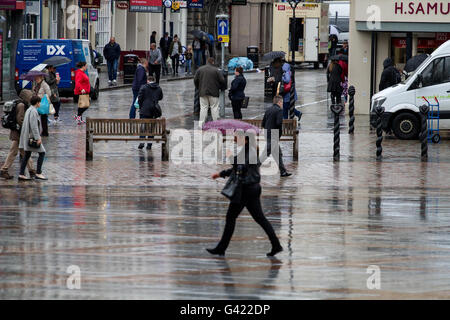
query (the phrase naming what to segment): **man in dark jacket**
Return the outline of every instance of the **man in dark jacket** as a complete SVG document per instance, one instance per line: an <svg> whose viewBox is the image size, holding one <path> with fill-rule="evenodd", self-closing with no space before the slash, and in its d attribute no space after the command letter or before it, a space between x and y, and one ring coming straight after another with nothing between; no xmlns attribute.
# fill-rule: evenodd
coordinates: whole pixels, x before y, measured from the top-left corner
<svg viewBox="0 0 450 320"><path fill-rule="evenodd" d="M199 90L200 104L200 111L199 124L201 128L206 119L208 114L208 109L211 108L211 113L213 120L217 120L219 117L219 97L220 91L226 84L223 73L214 65L215 59L210 57L207 64L201 67L196 71L194 79L195 88Z"/></svg>
<svg viewBox="0 0 450 320"><path fill-rule="evenodd" d="M14 177L9 174L9 169L14 161L19 151L20 131L11 129L10 132L9 139L11 142L11 146L5 162L0 171L0 177L6 179L11 179ZM33 93L27 89L23 89L19 95L19 100L16 105L16 121L19 126L22 126L26 109L28 108ZM27 164L27 167L29 171L30 177L34 177L36 175L36 171L32 168L33 164L31 158L30 158ZM20 154L22 158L24 155L24 150L20 148Z"/></svg>
<svg viewBox="0 0 450 320"><path fill-rule="evenodd" d="M115 86L117 83L117 73L118 63L120 56L121 50L120 45L115 42L115 38L111 37L109 43L105 45L103 52L103 54L106 60L107 60L108 74L109 79L108 83L110 86L114 84Z"/></svg>
<svg viewBox="0 0 450 320"><path fill-rule="evenodd" d="M159 44L160 49L162 54L163 59L162 60L162 74L164 75L168 75L168 70L166 62L167 58L168 58L170 46L172 42L172 38L170 37L168 32L165 32L164 37L161 38Z"/></svg>
<svg viewBox="0 0 450 320"><path fill-rule="evenodd" d="M152 76L148 76L148 83L140 88L138 96L138 101L140 109L140 119L155 119L160 117L161 115L159 112L157 105L159 101L163 99L163 93L158 83L155 82L155 78ZM149 143L147 145L147 149L150 150L153 144ZM141 143L138 148L143 149L145 143Z"/></svg>
<svg viewBox="0 0 450 320"><path fill-rule="evenodd" d="M395 67L394 63L392 59L388 57L383 63L384 69L381 76L379 87L379 91L381 91L394 85L400 82L401 82L401 77L400 73Z"/></svg>
<svg viewBox="0 0 450 320"><path fill-rule="evenodd" d="M263 118L262 125L266 132L266 150L264 150L260 160L262 164L272 153L272 130L279 130L278 139L278 145L279 153L278 162L275 158L279 167L281 177L288 177L292 175L286 171L282 158L282 154L281 147L279 143L279 140L282 135L283 113L283 97L279 96L275 96L273 100L273 105L267 109Z"/></svg>
<svg viewBox="0 0 450 320"><path fill-rule="evenodd" d="M133 99L132 104L130 109L129 118L131 119L135 119L136 115L136 109L134 105L139 93L140 88L144 85L147 84L147 77L148 63L147 59L143 58L141 58L136 70L134 78L132 85Z"/></svg>

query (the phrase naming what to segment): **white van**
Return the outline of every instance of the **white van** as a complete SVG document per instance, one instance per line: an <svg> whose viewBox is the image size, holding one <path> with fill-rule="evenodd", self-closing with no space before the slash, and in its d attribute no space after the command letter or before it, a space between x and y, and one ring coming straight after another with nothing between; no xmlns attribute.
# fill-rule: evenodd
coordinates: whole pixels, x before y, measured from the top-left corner
<svg viewBox="0 0 450 320"><path fill-rule="evenodd" d="M400 139L417 139L421 126L419 107L429 102L436 105L436 98L440 106L440 119L450 119L450 40L449 40L436 49L416 70L408 79L398 84L384 90L374 95L371 102L371 123L373 126L376 120L375 107L380 106L385 107L385 112L382 118L383 129L388 133L392 132Z"/></svg>

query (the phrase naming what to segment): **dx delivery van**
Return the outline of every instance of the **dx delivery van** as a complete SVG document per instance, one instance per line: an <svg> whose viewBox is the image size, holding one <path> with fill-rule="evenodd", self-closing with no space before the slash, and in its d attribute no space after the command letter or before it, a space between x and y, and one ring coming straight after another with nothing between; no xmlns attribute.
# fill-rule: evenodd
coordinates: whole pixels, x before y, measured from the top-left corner
<svg viewBox="0 0 450 320"><path fill-rule="evenodd" d="M97 69L93 66L94 62L94 53L88 40L74 39L23 39L18 41L16 56L15 75L15 88L18 95L23 88L31 89L31 82L24 80L18 80L21 75L31 70L42 71L46 66L43 62L47 59L56 56L68 57L71 61L67 64L59 66L55 69L59 74L61 79L58 88L61 97L74 97L75 76L76 66L78 62L83 61L87 63L88 67L87 72L89 77L91 88L91 98L94 100L98 99L99 93L99 79Z"/></svg>
<svg viewBox="0 0 450 320"><path fill-rule="evenodd" d="M393 132L399 139L417 139L421 129L421 121L419 108L423 105L428 105L428 101L434 104L439 103L440 113L440 119L450 119L450 40L449 40L436 49L405 81L384 90L374 95L371 101L371 123L374 127L377 117L375 113L375 108L380 105L386 109L382 117L382 125L384 130L389 133Z"/></svg>

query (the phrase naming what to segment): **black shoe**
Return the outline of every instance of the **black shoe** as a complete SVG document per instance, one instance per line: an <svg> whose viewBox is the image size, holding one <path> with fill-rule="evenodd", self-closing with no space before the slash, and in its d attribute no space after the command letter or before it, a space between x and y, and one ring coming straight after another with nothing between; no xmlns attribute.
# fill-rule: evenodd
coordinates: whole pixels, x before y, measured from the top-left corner
<svg viewBox="0 0 450 320"><path fill-rule="evenodd" d="M280 177L288 177L292 175L293 174L286 172L288 171L286 171L282 173L281 172Z"/></svg>
<svg viewBox="0 0 450 320"><path fill-rule="evenodd" d="M144 148L145 144L144 143L140 143L138 147L139 150L140 148L140 150Z"/></svg>
<svg viewBox="0 0 450 320"><path fill-rule="evenodd" d="M147 148L145 149L150 150L152 149L152 144L147 144Z"/></svg>
<svg viewBox="0 0 450 320"><path fill-rule="evenodd" d="M278 253L283 251L283 249L281 245L280 246L273 248L272 248L271 252L267 253L268 258L269 257L272 257L276 255Z"/></svg>
<svg viewBox="0 0 450 320"><path fill-rule="evenodd" d="M225 255L225 251L221 251L216 249L216 248L212 249L206 249L206 252L207 250L210 254L215 255L223 256Z"/></svg>

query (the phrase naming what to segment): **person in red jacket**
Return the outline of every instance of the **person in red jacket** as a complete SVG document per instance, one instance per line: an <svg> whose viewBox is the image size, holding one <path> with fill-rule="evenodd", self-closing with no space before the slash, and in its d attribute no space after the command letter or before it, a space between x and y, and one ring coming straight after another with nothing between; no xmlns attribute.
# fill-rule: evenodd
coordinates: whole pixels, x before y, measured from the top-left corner
<svg viewBox="0 0 450 320"><path fill-rule="evenodd" d="M347 61L342 60L338 60L340 61L338 62L342 69L341 79L342 85L343 93L345 100L346 103L348 99L348 65ZM345 53L343 49L341 49L338 53L339 56L345 55Z"/></svg>
<svg viewBox="0 0 450 320"><path fill-rule="evenodd" d="M80 68L76 71L75 79L75 83L74 94L77 95L81 95L88 94L89 96L90 90L90 85L89 78L85 71L87 70L87 66L86 62L79 62L76 67ZM79 106L78 110L77 115L74 117L78 124L85 123L82 119L82 114L86 111L87 107L81 108Z"/></svg>

